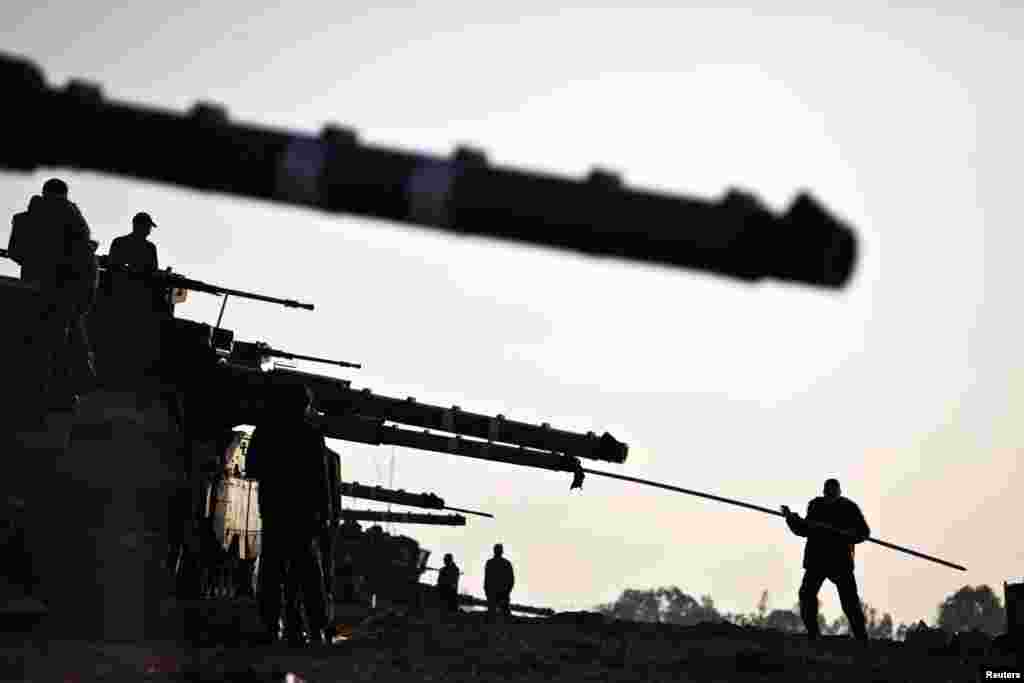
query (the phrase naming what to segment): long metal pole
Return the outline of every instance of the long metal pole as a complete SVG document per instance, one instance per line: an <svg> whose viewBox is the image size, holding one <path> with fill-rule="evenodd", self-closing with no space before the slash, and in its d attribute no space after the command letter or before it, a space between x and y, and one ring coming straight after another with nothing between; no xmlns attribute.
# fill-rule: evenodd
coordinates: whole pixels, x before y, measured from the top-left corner
<svg viewBox="0 0 1024 683"><path fill-rule="evenodd" d="M440 509L465 513L490 518L494 518L493 514L481 512L465 509L454 507L444 507Z"/></svg>
<svg viewBox="0 0 1024 683"><path fill-rule="evenodd" d="M643 479L628 476L582 468L585 473L618 479L646 485L726 503L758 511L775 516L786 517L782 512L741 501ZM959 570L966 571L965 567L907 548L869 537L866 540L888 548L902 552ZM819 522L805 520L809 526L830 531L848 536L854 536L849 531L841 529Z"/></svg>

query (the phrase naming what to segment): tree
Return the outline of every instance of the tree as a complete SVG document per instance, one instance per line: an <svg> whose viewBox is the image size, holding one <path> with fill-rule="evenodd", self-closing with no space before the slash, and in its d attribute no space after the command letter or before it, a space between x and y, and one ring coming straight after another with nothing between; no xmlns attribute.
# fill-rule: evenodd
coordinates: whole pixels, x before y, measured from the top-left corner
<svg viewBox="0 0 1024 683"><path fill-rule="evenodd" d="M792 610L787 610L775 609L770 612L765 619L764 624L765 628L776 629L788 633L798 633L804 631L803 623L799 614Z"/></svg>
<svg viewBox="0 0 1024 683"><path fill-rule="evenodd" d="M641 590L626 589L615 602L597 606L594 610L612 618L635 621L658 621L659 606L654 589Z"/></svg>
<svg viewBox="0 0 1024 683"><path fill-rule="evenodd" d="M715 610L713 601L710 596L703 595L700 602L682 591L677 586L643 590L627 589L615 602L596 606L595 611L614 618L634 621L661 622L688 625L709 621L722 621L722 616Z"/></svg>
<svg viewBox="0 0 1024 683"><path fill-rule="evenodd" d="M841 615L833 620L828 630L828 635L845 635L849 633L849 623L845 615Z"/></svg>
<svg viewBox="0 0 1024 683"><path fill-rule="evenodd" d="M938 607L937 626L948 632L966 631L978 629L994 636L1002 633L1005 623L1005 611L994 591L987 585L981 585L976 587L964 586L954 594L947 597Z"/></svg>
<svg viewBox="0 0 1024 683"><path fill-rule="evenodd" d="M875 608L867 604L862 602L862 607L865 617L865 624L868 636L873 639L892 639L893 635L893 621L891 615L887 613L879 616L879 611Z"/></svg>
<svg viewBox="0 0 1024 683"><path fill-rule="evenodd" d="M769 591L764 590L757 605L757 615L755 623L758 626L764 626L768 610L768 601Z"/></svg>

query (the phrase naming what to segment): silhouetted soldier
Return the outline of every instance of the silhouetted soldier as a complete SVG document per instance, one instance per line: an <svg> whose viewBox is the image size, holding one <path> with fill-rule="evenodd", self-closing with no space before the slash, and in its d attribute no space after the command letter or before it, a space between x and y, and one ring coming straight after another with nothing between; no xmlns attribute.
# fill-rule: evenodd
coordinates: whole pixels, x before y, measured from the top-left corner
<svg viewBox="0 0 1024 683"><path fill-rule="evenodd" d="M86 331L86 316L94 301L97 269L94 249L89 228L78 207L68 200L68 187L62 180L54 178L44 182L42 196L34 197L27 212L17 215L12 223L12 245L22 267L22 278L35 283L40 288L41 308L38 325L33 340L41 356L43 371L43 390L52 407L65 408L82 387L72 386L72 378L93 378L94 369Z"/></svg>
<svg viewBox="0 0 1024 683"><path fill-rule="evenodd" d="M298 594L300 586L312 643L323 643L327 624L319 536L329 514L324 459L325 444L323 436L308 420L313 405L308 387L296 385L275 387L267 410L254 431L247 453L247 470L259 483L257 500L262 523L259 593L261 615L269 639L276 638L282 605L282 587L284 592L286 638L294 645L301 644L301 615L298 611Z"/></svg>
<svg viewBox="0 0 1024 683"><path fill-rule="evenodd" d="M441 598L443 605L449 613L453 613L458 612L458 583L460 574L460 570L454 563L452 554L449 553L444 555L444 566L440 569L437 582L438 592Z"/></svg>
<svg viewBox="0 0 1024 683"><path fill-rule="evenodd" d="M841 496L840 483L835 479L828 479L824 485L823 496L812 499L808 505L806 519L801 518L786 506L781 508L790 529L796 534L807 538L803 562L805 573L799 592L801 615L809 637L813 640L820 636L818 617L818 594L825 578L835 584L838 590L843 610L849 622L851 631L857 639L867 642L865 620L854 575L854 544L864 542L870 535L870 530L859 507L852 501ZM849 532L848 536L827 530L814 528L813 523L821 523Z"/></svg>
<svg viewBox="0 0 1024 683"><path fill-rule="evenodd" d="M109 262L113 264L126 266L133 270L140 272L150 272L158 270L158 260L156 246L147 239L156 225L149 213L139 212L132 218L132 233L117 237L112 241L108 256Z"/></svg>
<svg viewBox="0 0 1024 683"><path fill-rule="evenodd" d="M343 557L338 568L338 581L340 588L340 601L344 603L351 603L356 601L355 578L355 566L351 554L347 553Z"/></svg>
<svg viewBox="0 0 1024 683"><path fill-rule="evenodd" d="M494 549L494 556L487 561L485 567L485 576L484 589L488 604L488 610L492 615L497 611L506 615L510 614L510 594L514 586L514 573L512 565L507 558L503 557L503 544L495 544Z"/></svg>
<svg viewBox="0 0 1024 683"><path fill-rule="evenodd" d="M4 577L8 583L21 589L25 596L31 596L37 581L25 535L24 511L25 503L20 498L8 497L0 500L0 557L4 558L0 564L0 577Z"/></svg>
<svg viewBox="0 0 1024 683"><path fill-rule="evenodd" d="M327 485L328 505L328 517L325 524L321 527L319 540L326 595L325 599L328 610L328 618L333 619L335 587L334 549L335 545L334 541L341 515L340 504L340 458L337 453L325 447L324 452L324 461Z"/></svg>
<svg viewBox="0 0 1024 683"><path fill-rule="evenodd" d="M32 282L40 282L45 275L40 271L43 264L40 251L43 246L41 231L33 226L33 220L38 214L38 210L42 201L41 196L35 195L30 200L27 210L13 216L8 245L8 256L20 266L22 280Z"/></svg>

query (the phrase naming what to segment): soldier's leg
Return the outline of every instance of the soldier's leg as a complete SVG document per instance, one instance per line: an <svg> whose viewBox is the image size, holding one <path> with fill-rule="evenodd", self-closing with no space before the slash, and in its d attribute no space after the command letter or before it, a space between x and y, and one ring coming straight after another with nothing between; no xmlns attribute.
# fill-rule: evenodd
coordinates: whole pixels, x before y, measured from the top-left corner
<svg viewBox="0 0 1024 683"><path fill-rule="evenodd" d="M826 577L823 573L806 569L799 592L799 600L802 619L809 637L814 640L820 636L820 630L818 620L818 595Z"/></svg>
<svg viewBox="0 0 1024 683"><path fill-rule="evenodd" d="M284 627L285 637L291 645L302 645L305 627L300 600L300 578L297 569L295 543L289 543L288 558L285 564L284 581L284 598L285 602Z"/></svg>
<svg viewBox="0 0 1024 683"><path fill-rule="evenodd" d="M283 570L283 558L279 547L279 539L275 537L276 532L269 532L265 525L262 531L258 597L261 618L268 633L277 636L281 612L282 585L284 579Z"/></svg>
<svg viewBox="0 0 1024 683"><path fill-rule="evenodd" d="M310 538L297 549L295 567L302 589L302 594L311 640L324 633L327 623L327 610L325 602L325 594L323 582L323 570L316 538Z"/></svg>
<svg viewBox="0 0 1024 683"><path fill-rule="evenodd" d="M71 321L69 333L69 341L72 369L73 391L80 395L85 395L94 390L96 383L95 355L91 346L88 330L88 315L80 312L75 314Z"/></svg>
<svg viewBox="0 0 1024 683"><path fill-rule="evenodd" d="M328 595L333 595L335 579L333 537L334 529L330 526L325 526L322 530L318 539L318 545L324 576L324 589Z"/></svg>
<svg viewBox="0 0 1024 683"><path fill-rule="evenodd" d="M859 596L855 577L852 570L831 575L830 580L837 585L842 608L850 626L851 633L859 640L867 640L865 617Z"/></svg>

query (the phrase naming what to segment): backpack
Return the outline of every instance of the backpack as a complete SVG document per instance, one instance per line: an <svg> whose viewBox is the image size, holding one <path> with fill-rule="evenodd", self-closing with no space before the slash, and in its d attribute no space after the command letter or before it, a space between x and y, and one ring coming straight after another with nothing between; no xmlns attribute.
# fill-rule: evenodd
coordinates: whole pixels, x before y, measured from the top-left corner
<svg viewBox="0 0 1024 683"><path fill-rule="evenodd" d="M37 274L44 261L43 259L40 228L32 213L26 211L14 215L12 219L12 226L8 244L8 251L9 257L21 266L23 279L39 279Z"/></svg>

